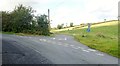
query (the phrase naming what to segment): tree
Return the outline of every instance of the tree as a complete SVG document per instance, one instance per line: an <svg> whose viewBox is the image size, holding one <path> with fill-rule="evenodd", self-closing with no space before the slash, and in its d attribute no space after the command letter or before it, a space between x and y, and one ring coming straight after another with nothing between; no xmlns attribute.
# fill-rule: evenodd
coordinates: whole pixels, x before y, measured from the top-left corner
<svg viewBox="0 0 120 66"><path fill-rule="evenodd" d="M45 15L41 15L36 17L38 25L37 28L38 34L43 35L49 35L50 34L49 29L49 24L47 19L47 15L43 14Z"/></svg>
<svg viewBox="0 0 120 66"><path fill-rule="evenodd" d="M70 27L73 27L73 23L70 23Z"/></svg>
<svg viewBox="0 0 120 66"><path fill-rule="evenodd" d="M59 25L58 23L57 27L58 29L62 29L64 25L64 24Z"/></svg>
<svg viewBox="0 0 120 66"><path fill-rule="evenodd" d="M32 13L34 12L31 7L26 7L22 5L19 5L19 6L15 8L13 12L11 12L11 14L13 18L12 17L13 26L12 30L15 32L28 32L31 28L31 24L33 17Z"/></svg>
<svg viewBox="0 0 120 66"><path fill-rule="evenodd" d="M80 26L83 27L86 25L83 23L81 23Z"/></svg>
<svg viewBox="0 0 120 66"><path fill-rule="evenodd" d="M2 11L2 31L6 31L4 32L8 31L11 32L12 30L12 20L11 22L12 17L10 13L5 11Z"/></svg>
<svg viewBox="0 0 120 66"><path fill-rule="evenodd" d="M30 7L26 7L22 5L20 5L16 7L15 8L12 12L7 12L3 11L2 14L3 18L2 16L2 28L3 30L2 31L10 32L10 31L18 33L30 33L34 34L35 32L35 34L44 35L49 35L50 34L49 30L49 26L48 22L47 15L43 14L45 15L35 16L34 15L34 10Z"/></svg>

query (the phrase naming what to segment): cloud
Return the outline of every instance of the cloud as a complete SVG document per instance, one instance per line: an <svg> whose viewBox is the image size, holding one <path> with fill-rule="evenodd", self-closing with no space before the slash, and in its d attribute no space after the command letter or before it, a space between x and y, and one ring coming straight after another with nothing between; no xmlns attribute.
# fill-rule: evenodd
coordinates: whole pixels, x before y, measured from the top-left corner
<svg viewBox="0 0 120 66"><path fill-rule="evenodd" d="M1 0L1 3L0 10L7 10L11 11L16 6L14 5L22 4L28 6L30 6L37 11L36 14L45 14L43 13L47 14L47 10L48 8L50 9L50 13L51 19L52 20L51 23L52 26L56 26L57 24L66 23L74 22L74 24L79 24L84 22L85 23L90 22L103 21L105 19L109 20L116 19L117 19L118 13L118 4L119 0Z"/></svg>

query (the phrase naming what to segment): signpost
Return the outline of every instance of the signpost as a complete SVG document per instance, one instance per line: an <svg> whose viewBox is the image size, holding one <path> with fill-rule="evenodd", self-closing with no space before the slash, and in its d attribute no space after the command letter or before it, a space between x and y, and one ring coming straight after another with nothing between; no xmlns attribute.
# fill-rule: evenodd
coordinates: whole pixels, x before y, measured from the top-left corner
<svg viewBox="0 0 120 66"><path fill-rule="evenodd" d="M90 32L90 28L91 24L89 22L88 25L87 32Z"/></svg>

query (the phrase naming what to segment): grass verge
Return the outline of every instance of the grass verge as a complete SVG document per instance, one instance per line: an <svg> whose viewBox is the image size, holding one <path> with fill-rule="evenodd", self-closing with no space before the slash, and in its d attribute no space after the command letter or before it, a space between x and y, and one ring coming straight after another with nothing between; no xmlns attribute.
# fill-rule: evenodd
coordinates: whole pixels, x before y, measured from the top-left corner
<svg viewBox="0 0 120 66"><path fill-rule="evenodd" d="M34 34L26 33L20 33L8 32L2 32L4 31L0 32L0 33L7 34L12 34L22 36L45 36L43 35ZM54 35L55 34L50 34L50 37L53 37Z"/></svg>
<svg viewBox="0 0 120 66"><path fill-rule="evenodd" d="M77 29L66 31L61 31L57 33L70 35L74 36L75 39L83 44L84 44L91 48L96 49L109 54L116 57L120 58L120 53L117 52L120 50L120 47L118 50L118 24L113 24L115 25L110 25L97 27L93 27L91 28L91 32L86 32L86 29L88 28L81 29Z"/></svg>

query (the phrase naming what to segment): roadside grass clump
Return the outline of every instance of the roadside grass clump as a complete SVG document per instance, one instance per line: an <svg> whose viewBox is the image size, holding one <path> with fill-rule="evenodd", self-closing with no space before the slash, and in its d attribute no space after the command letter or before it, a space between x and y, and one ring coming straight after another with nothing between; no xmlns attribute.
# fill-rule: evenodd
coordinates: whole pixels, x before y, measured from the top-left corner
<svg viewBox="0 0 120 66"><path fill-rule="evenodd" d="M16 34L13 32L3 32L3 31L0 33L7 34Z"/></svg>
<svg viewBox="0 0 120 66"><path fill-rule="evenodd" d="M96 33L97 38L98 37L105 38L107 37L103 34L101 33L103 32L98 32L100 33Z"/></svg>

